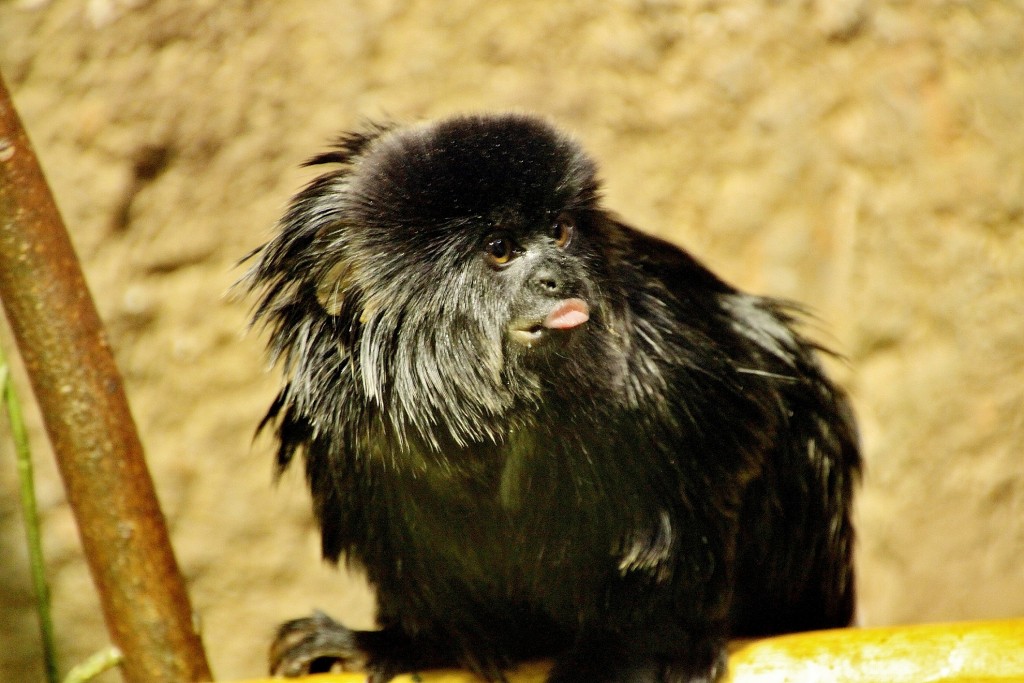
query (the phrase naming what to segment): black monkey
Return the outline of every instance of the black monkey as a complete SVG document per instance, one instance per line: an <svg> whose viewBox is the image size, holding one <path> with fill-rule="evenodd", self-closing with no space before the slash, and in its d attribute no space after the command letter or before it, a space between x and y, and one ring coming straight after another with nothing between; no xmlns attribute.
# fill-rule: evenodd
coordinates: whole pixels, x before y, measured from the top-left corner
<svg viewBox="0 0 1024 683"><path fill-rule="evenodd" d="M739 292L684 251L629 227L601 206L595 164L571 139L536 118L522 115L475 115L410 126L375 125L340 137L334 149L308 162L337 166L296 195L272 240L254 252L244 284L259 294L253 321L268 328L270 354L284 366L285 383L262 423L276 425L280 471L302 451L326 559L358 563L378 592L380 631L351 631L322 613L283 624L271 651L271 670L291 676L328 667L365 668L377 683L401 672L444 666L464 666L493 681L524 658L554 657L550 681L715 681L724 670L726 638L848 625L854 608L851 502L861 463L854 422L845 394L826 378L815 357L818 347L794 330L795 306Z"/></svg>

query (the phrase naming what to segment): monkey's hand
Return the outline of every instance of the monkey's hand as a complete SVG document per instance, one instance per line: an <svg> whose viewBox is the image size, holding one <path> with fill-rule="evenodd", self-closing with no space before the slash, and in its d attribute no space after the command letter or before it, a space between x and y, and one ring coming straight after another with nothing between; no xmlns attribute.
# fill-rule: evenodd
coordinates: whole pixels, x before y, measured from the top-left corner
<svg viewBox="0 0 1024 683"><path fill-rule="evenodd" d="M311 616L286 622L280 626L269 652L269 666L271 675L281 677L297 677L309 674L333 672L367 672L369 683L386 683L400 673L409 673L427 669L452 667L460 664L448 648L427 642L415 642L397 628L392 627L377 631L352 630L335 621L323 612L315 611ZM500 666L495 664L486 669L481 663L477 669L485 679L495 681L504 680Z"/></svg>
<svg viewBox="0 0 1024 683"><path fill-rule="evenodd" d="M335 670L347 671L366 670L367 655L358 647L356 633L335 621L323 612L315 611L312 616L284 622L279 628L269 651L269 663L270 673L275 676L294 677L315 673L323 673Z"/></svg>

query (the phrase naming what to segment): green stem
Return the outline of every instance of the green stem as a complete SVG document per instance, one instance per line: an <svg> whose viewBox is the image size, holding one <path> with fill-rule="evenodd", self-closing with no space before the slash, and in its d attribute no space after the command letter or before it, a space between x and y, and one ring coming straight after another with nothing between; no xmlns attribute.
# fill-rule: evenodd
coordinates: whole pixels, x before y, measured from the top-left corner
<svg viewBox="0 0 1024 683"><path fill-rule="evenodd" d="M15 447L20 483L20 496L31 569L33 585L36 600L47 683L59 683L49 589L46 579L42 550L39 518L36 500L32 462L27 432L2 348L0 348L0 389L8 415L12 437Z"/></svg>

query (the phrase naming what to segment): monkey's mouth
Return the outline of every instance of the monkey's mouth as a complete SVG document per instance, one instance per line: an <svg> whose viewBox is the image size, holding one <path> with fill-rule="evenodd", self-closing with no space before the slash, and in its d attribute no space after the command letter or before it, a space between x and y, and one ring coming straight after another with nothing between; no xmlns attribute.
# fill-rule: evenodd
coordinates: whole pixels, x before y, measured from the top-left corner
<svg viewBox="0 0 1024 683"><path fill-rule="evenodd" d="M576 297L559 301L543 315L538 317L516 319L510 327L509 335L512 340L528 348L534 347L546 338L551 331L561 331L573 329L588 321L590 316L589 305L583 300Z"/></svg>

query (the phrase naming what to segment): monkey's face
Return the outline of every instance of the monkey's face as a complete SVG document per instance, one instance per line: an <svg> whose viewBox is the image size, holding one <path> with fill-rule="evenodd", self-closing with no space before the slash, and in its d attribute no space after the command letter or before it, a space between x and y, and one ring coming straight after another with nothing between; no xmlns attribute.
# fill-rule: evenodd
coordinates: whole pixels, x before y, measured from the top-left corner
<svg viewBox="0 0 1024 683"><path fill-rule="evenodd" d="M594 165L574 143L532 119L507 116L452 119L438 124L400 129L358 141L353 154L335 159L349 165L345 171L319 181L297 198L283 228L300 221L317 225L312 237L317 259L309 261L320 307L330 316L343 352L358 372L365 394L392 411L399 405L409 421L421 424L448 423L454 434L477 432L478 425L500 415L517 400L535 401L541 383L537 369L569 357L568 350L591 333L601 315L595 270L603 267Z"/></svg>
<svg viewBox="0 0 1024 683"><path fill-rule="evenodd" d="M523 231L518 235L506 230L498 230L488 236L484 250L486 262L495 270L495 278L511 279L512 294L507 337L510 342L528 349L537 347L566 331L575 329L590 319L590 306L587 301L591 293L586 286L588 280L578 258L567 252L578 229L578 221L571 211L563 211L550 218L541 230Z"/></svg>

